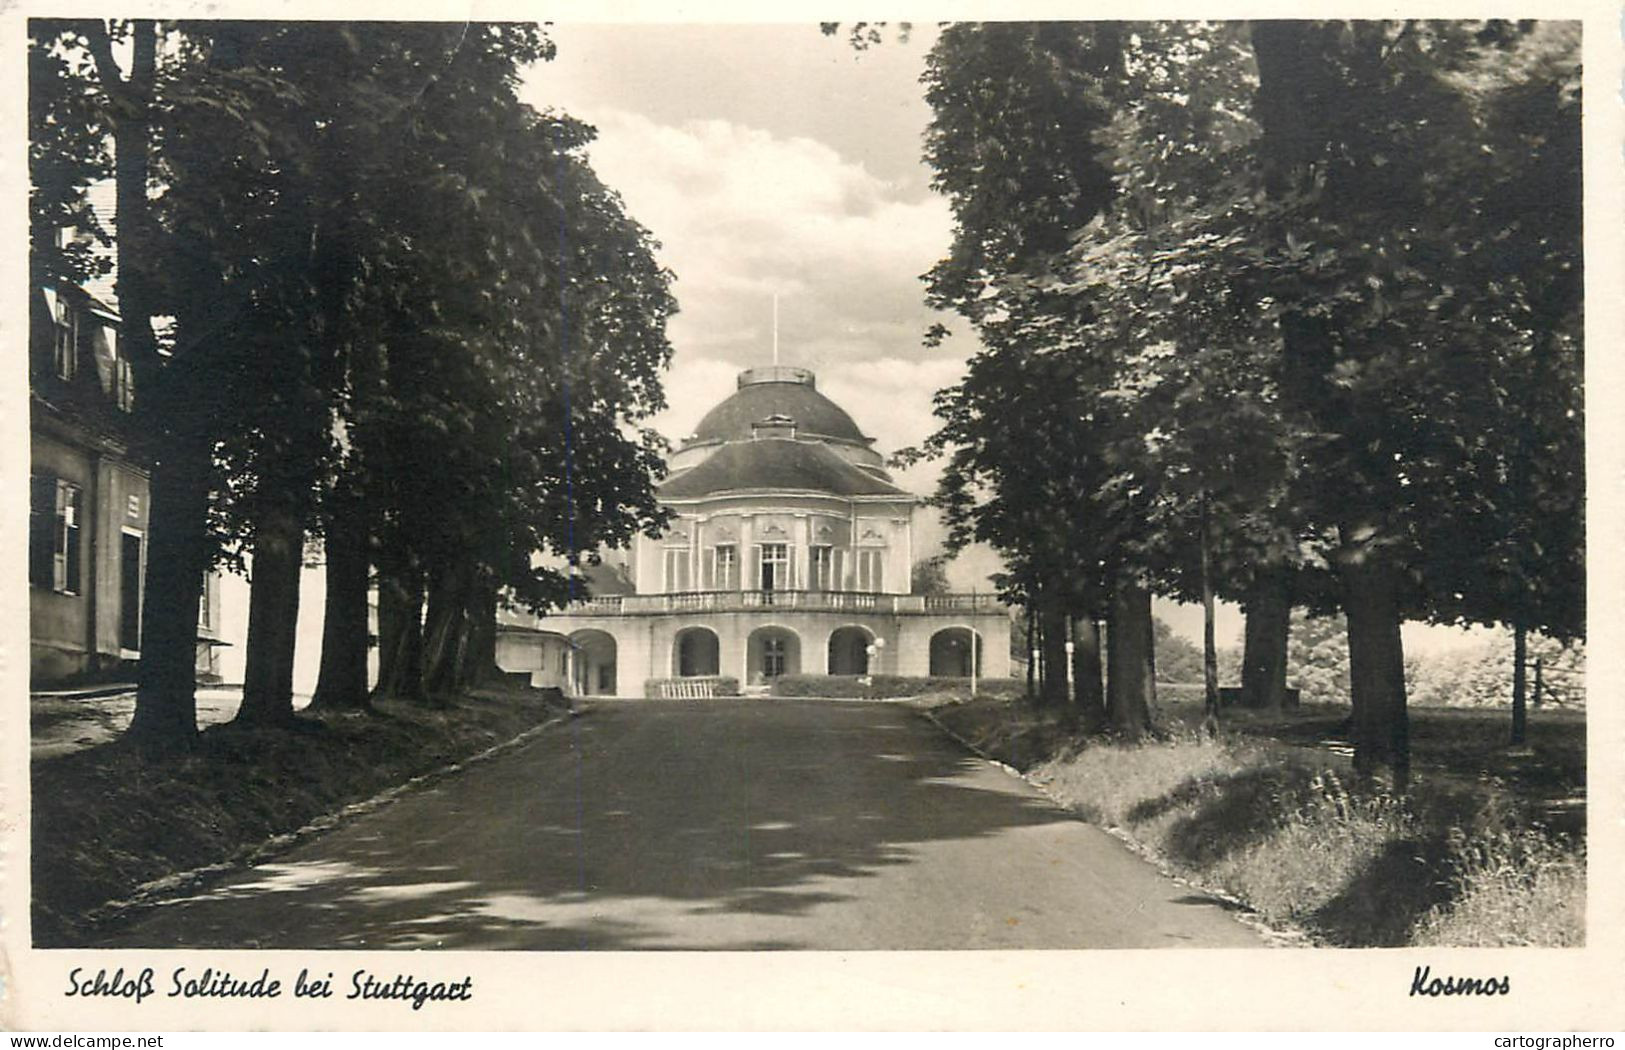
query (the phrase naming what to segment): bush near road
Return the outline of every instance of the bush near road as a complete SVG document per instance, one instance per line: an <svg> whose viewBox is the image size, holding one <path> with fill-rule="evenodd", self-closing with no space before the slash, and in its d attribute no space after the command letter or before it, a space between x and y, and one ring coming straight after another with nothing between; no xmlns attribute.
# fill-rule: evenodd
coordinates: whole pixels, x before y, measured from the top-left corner
<svg viewBox="0 0 1625 1050"><path fill-rule="evenodd" d="M1200 705L1178 700L1161 704L1165 738L1133 747L1075 738L1062 713L1039 709L1024 701L960 703L933 708L936 719L980 750L1031 775L1064 804L1092 822L1122 830L1174 871L1238 898L1271 924L1300 930L1316 944L1353 947L1417 945L1577 945L1584 941L1584 718L1548 711L1531 718L1529 749L1505 748L1505 711L1413 711L1416 777L1405 798L1354 785L1344 744L1334 735L1348 708L1336 716L1319 706L1288 714L1236 713L1217 740L1203 739L1192 727L1200 722Z"/></svg>

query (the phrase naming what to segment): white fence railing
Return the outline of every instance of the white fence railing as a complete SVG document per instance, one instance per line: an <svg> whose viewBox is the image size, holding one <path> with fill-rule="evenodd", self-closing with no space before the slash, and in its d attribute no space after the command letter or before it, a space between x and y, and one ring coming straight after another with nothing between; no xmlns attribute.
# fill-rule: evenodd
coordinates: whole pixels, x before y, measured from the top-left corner
<svg viewBox="0 0 1625 1050"><path fill-rule="evenodd" d="M695 681L667 680L660 682L659 687L661 698L666 699L714 699L717 695L718 682L709 678Z"/></svg>

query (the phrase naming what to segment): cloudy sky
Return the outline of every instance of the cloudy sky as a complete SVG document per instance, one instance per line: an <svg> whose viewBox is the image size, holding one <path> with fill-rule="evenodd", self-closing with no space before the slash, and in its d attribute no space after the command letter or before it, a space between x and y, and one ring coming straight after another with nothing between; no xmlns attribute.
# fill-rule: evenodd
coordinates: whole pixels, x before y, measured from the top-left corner
<svg viewBox="0 0 1625 1050"><path fill-rule="evenodd" d="M952 228L948 206L929 187L930 172L919 157L929 113L918 81L934 32L929 27L860 54L814 25L564 25L552 27L558 58L531 71L524 97L538 108L555 107L594 124L600 134L589 154L595 169L662 243L661 261L675 273L680 313L669 328L676 355L666 384L670 406L655 422L674 441L688 435L705 411L732 391L739 369L772 361L774 295L779 297L779 361L816 370L820 389L848 410L884 453L920 442L932 431L931 395L958 379L971 344L964 336L925 350L921 335L939 317L924 306L920 275L948 250ZM956 585L982 587L997 564L986 554L965 556L952 572ZM898 476L913 491L930 491L937 468L922 464ZM940 531L928 522L920 538L933 546Z"/></svg>
<svg viewBox="0 0 1625 1050"><path fill-rule="evenodd" d="M839 39L824 37L815 26L562 26L553 28L559 58L531 73L525 97L538 107L552 105L590 122L600 133L589 154L596 170L662 243L662 262L675 272L680 312L669 329L676 353L668 384L671 407L657 422L674 440L688 434L704 411L731 391L739 369L772 361L772 296L778 295L780 360L817 370L820 388L848 408L885 451L922 439L931 430L930 394L958 377L965 348L921 349L921 335L933 318L922 302L920 275L947 249L952 229L947 205L931 191L918 153L928 115L917 81L927 44L921 39L856 55Z"/></svg>

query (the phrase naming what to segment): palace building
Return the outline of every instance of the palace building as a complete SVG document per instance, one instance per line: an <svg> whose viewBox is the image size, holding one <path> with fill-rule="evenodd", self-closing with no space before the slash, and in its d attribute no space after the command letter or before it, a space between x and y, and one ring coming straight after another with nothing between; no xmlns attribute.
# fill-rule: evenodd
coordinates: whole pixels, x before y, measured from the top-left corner
<svg viewBox="0 0 1625 1050"><path fill-rule="evenodd" d="M894 484L881 455L847 412L819 392L811 370L771 365L742 371L735 392L712 409L671 457L658 497L672 512L672 522L660 538L638 537L622 579L609 572L593 572L589 598L540 619L520 613L503 614L498 664L511 671L529 670L537 684L558 682L580 695L694 695L683 682L732 678L749 690L782 675L1008 676L1010 622L1005 608L992 594L910 594L914 515L922 500Z"/></svg>

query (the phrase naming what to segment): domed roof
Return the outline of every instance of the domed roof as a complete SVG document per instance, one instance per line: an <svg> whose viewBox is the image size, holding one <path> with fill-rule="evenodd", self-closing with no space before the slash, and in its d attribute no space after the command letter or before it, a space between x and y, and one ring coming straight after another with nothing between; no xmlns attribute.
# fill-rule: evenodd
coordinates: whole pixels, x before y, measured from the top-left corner
<svg viewBox="0 0 1625 1050"><path fill-rule="evenodd" d="M695 499L719 494L758 491L783 492L811 492L845 496L873 496L900 497L908 495L879 473L853 465L822 443L779 438L762 438L755 440L727 443L699 464L667 479L659 488L662 499Z"/></svg>
<svg viewBox="0 0 1625 1050"><path fill-rule="evenodd" d="M737 391L708 412L697 426L692 440L703 442L751 440L752 425L774 416L785 417L794 421L798 436L810 438L823 438L868 445L870 441L845 411L816 390L814 375L810 370L786 366L771 366L744 370L739 374Z"/></svg>

